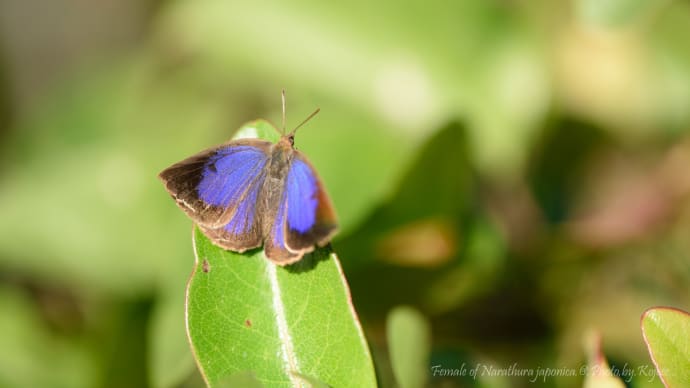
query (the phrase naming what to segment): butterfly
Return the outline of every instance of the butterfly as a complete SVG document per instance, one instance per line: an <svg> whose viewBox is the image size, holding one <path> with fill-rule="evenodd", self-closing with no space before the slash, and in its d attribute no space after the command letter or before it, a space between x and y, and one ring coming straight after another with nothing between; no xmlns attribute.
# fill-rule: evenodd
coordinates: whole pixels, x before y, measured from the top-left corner
<svg viewBox="0 0 690 388"><path fill-rule="evenodd" d="M179 206L199 227L202 232L217 246L237 252L243 252L263 245L266 258L279 265L288 265L301 259L304 254L313 251L315 245L322 246L328 243L337 230L336 216L331 202L317 173L306 157L294 147L295 132L318 112L319 108L289 133L285 133L285 91L282 95L283 123L282 132L273 127L282 136L277 143L256 139L231 140L221 145L202 151L163 170L159 175L167 190Z"/></svg>

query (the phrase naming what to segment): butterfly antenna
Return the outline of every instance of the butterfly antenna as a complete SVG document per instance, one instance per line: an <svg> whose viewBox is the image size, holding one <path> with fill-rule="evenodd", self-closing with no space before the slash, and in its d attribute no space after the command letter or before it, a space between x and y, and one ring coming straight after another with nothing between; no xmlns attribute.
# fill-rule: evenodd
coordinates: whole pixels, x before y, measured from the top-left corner
<svg viewBox="0 0 690 388"><path fill-rule="evenodd" d="M298 129L306 123L318 113L320 112L320 108L318 108L312 113L303 121L296 127L290 132L290 134L294 134Z"/></svg>
<svg viewBox="0 0 690 388"><path fill-rule="evenodd" d="M282 134L284 135L286 132L286 102L285 89L283 89L282 92Z"/></svg>

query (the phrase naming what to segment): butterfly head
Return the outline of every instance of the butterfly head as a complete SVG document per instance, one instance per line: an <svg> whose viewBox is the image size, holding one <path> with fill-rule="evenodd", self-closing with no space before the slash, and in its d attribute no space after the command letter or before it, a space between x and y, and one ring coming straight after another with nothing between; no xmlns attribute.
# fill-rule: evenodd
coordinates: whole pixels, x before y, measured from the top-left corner
<svg viewBox="0 0 690 388"><path fill-rule="evenodd" d="M291 150L294 149L294 134L286 134L288 135L283 135L275 146L277 149L281 149L286 152Z"/></svg>

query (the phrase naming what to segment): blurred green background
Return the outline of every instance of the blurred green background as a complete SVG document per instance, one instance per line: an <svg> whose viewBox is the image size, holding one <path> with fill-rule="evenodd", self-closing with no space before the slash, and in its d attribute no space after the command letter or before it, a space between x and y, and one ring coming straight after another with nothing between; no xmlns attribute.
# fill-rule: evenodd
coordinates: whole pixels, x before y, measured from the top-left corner
<svg viewBox="0 0 690 388"><path fill-rule="evenodd" d="M193 264L190 221L179 211L155 176L161 169L204 148L227 140L242 123L259 117L280 122L280 89L287 89L289 126L294 126L318 106L323 111L299 132L296 143L317 168L337 208L342 230L332 243L342 262L384 387L394 386L385 333L386 316L396 305L414 306L432 325L428 386L469 387L582 386L582 377L551 378L535 384L516 376L431 377L431 365L458 369L463 363L526 368L577 368L586 363L584 337L593 330L602 335L604 352L614 367L652 366L640 334L639 317L648 306L669 305L690 311L690 43L690 3L678 0L468 1L353 1L341 3L310 0L268 2L116 0L2 0L0 8L0 387L200 387L184 332L184 289ZM661 387L659 380L636 376L627 383L633 387Z"/></svg>

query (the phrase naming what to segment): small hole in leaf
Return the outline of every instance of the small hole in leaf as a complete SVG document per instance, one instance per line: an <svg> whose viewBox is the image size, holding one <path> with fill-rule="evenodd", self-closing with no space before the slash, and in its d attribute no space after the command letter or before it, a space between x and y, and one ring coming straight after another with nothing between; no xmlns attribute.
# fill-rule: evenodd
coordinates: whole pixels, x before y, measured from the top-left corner
<svg viewBox="0 0 690 388"><path fill-rule="evenodd" d="M208 261L209 260L204 259L202 263L202 270L204 273L208 273L210 270L210 265Z"/></svg>

